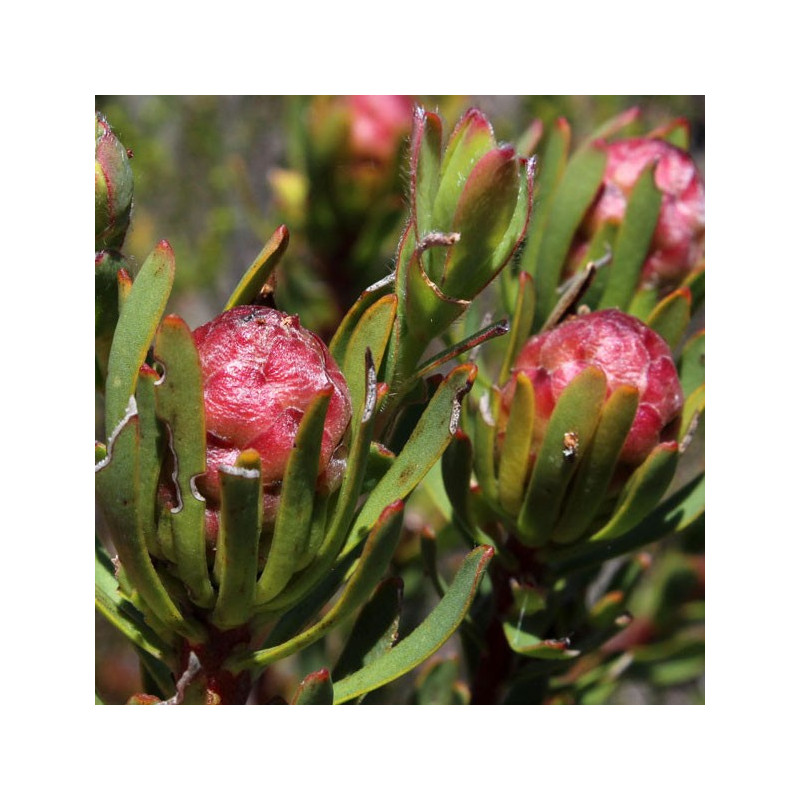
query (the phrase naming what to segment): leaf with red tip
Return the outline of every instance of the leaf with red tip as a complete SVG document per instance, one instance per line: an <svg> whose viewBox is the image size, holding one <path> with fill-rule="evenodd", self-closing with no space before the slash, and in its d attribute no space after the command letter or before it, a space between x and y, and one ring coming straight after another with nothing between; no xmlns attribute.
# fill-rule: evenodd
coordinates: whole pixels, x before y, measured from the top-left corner
<svg viewBox="0 0 800 800"><path fill-rule="evenodd" d="M691 292L686 288L679 288L664 298L655 308L645 321L647 325L661 335L672 350L676 349L680 343L689 325L691 308Z"/></svg>
<svg viewBox="0 0 800 800"><path fill-rule="evenodd" d="M513 651L529 658L562 660L574 658L579 655L579 651L569 649L569 640L563 639L542 639L534 634L526 631L522 626L506 621L503 625L503 632L509 646Z"/></svg>
<svg viewBox="0 0 800 800"><path fill-rule="evenodd" d="M223 630L245 625L252 615L256 587L259 542L262 524L262 484L260 470L260 457L256 450L246 450L238 457L234 468L222 466L219 472L221 501L220 524L214 563L214 574L219 586L218 598L211 617L212 624Z"/></svg>
<svg viewBox="0 0 800 800"><path fill-rule="evenodd" d="M433 210L439 183L442 155L442 119L437 115L417 106L415 110L411 142L411 151L410 188L413 224L417 241L434 229L433 218Z"/></svg>
<svg viewBox="0 0 800 800"><path fill-rule="evenodd" d="M416 667L437 651L456 630L470 608L481 579L494 553L492 547L480 546L472 551L463 562L444 596L428 617L412 632L387 653L346 678L334 684L334 704L340 704L359 697L388 683Z"/></svg>
<svg viewBox="0 0 800 800"><path fill-rule="evenodd" d="M691 137L689 123L685 117L679 117L651 131L647 134L647 138L654 138L663 140L687 152L689 151Z"/></svg>
<svg viewBox="0 0 800 800"><path fill-rule="evenodd" d="M289 242L289 230L285 225L281 225L275 231L248 268L229 298L224 308L225 312L235 306L250 304L256 299L285 252Z"/></svg>
<svg viewBox="0 0 800 800"><path fill-rule="evenodd" d="M203 380L199 357L191 331L180 317L168 315L159 327L154 344L154 358L163 366L164 374L156 386L156 407L158 415L167 427L168 445L172 452L173 470L172 479L179 503L169 510L172 520L172 530L178 574L189 590L194 603L204 608L212 608L216 598L209 577L206 556L205 527L206 500L196 491L194 480L206 471L205 412L203 394Z"/></svg>
<svg viewBox="0 0 800 800"><path fill-rule="evenodd" d="M474 166L482 157L496 146L492 127L488 120L479 110L472 108L467 111L458 122L449 139L443 158L441 170L441 178L434 206L433 221L433 230L448 231L452 229L451 223L462 190Z"/></svg>
<svg viewBox="0 0 800 800"><path fill-rule="evenodd" d="M653 511L669 485L675 472L678 458L678 446L676 442L667 442L659 445L653 450L642 465L638 467L626 484L617 503L614 513L606 525L591 537L592 542L605 541L619 537L628 531Z"/></svg>
<svg viewBox="0 0 800 800"><path fill-rule="evenodd" d="M621 132L638 120L642 114L638 107L632 107L621 112L610 119L602 123L591 132L582 147L587 147L593 142L598 139L605 139L612 137Z"/></svg>
<svg viewBox="0 0 800 800"><path fill-rule="evenodd" d="M173 252L167 241L161 241L146 259L121 310L108 358L108 374L106 384L105 414L106 432L112 431L124 416L128 400L134 393L139 371L163 313L174 279L175 265Z"/></svg>
<svg viewBox="0 0 800 800"><path fill-rule="evenodd" d="M432 276L447 293L455 297L471 299L495 276L495 252L503 242L518 203L520 192L520 168L519 161L512 147L508 146L487 153L475 164L459 196L451 228L460 234L460 240L448 251L442 276ZM501 265L506 259L497 258Z"/></svg>
<svg viewBox="0 0 800 800"><path fill-rule="evenodd" d="M389 651L397 640L403 592L403 582L398 578L388 578L380 583L370 599L361 609L332 673L333 680L339 680L371 663Z"/></svg>
<svg viewBox="0 0 800 800"><path fill-rule="evenodd" d="M292 705L310 704L333 705L333 691L330 673L327 669L321 669L306 676L299 685L291 701Z"/></svg>

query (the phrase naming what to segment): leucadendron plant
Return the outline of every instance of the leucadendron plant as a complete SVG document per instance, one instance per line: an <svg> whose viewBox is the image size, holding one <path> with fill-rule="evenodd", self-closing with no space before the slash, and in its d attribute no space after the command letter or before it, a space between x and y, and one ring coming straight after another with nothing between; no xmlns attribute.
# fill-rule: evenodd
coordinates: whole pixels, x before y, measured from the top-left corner
<svg viewBox="0 0 800 800"><path fill-rule="evenodd" d="M104 432L96 446L97 495L105 526L96 542L96 603L101 613L132 642L143 666L144 689L131 704L224 704L252 702L273 670L304 667L276 701L303 704L359 703L417 668L410 703L603 703L622 672L661 664L655 635L675 636L681 676L698 667L698 638L686 635L685 607L669 608L671 596L694 609L702 567L691 549L702 531L703 478L694 443L702 431L704 407L702 309L703 182L686 152L686 128L679 121L629 140L613 139L637 118L633 111L604 126L570 156L569 126L529 126L543 146L529 159L496 139L491 123L478 109L469 109L447 134L443 118L398 98L315 98L313 123L302 135L307 153L339 153L353 198L394 191L397 154L407 131L407 214L390 274L363 290L327 341L305 327L303 313L276 308L290 236L285 224L275 230L216 316L193 331L180 316L165 313L177 268L173 250L162 240L135 273L122 251L128 216L126 152L103 119L96 122L96 229L97 386L103 401ZM358 231L363 208L340 207L333 194L294 208L306 237L318 233L320 253L343 232L331 221L347 217ZM447 660L432 658L457 630L462 643ZM657 542L670 549L663 560L645 548ZM645 591L653 559L658 591ZM403 579L413 588L404 614ZM538 146L528 135L523 153Z"/></svg>
<svg viewBox="0 0 800 800"><path fill-rule="evenodd" d="M475 381L476 366L462 363L430 382L420 358L506 262L524 234L531 207L531 171L507 148L497 148L486 119L472 111L458 126L441 158L441 121L420 111L415 118L415 187L424 175L429 203L435 200L437 218L421 222L419 201L402 242L395 273L379 287L364 291L328 347L296 317L271 308L264 289L288 243L288 229L280 226L246 272L220 315L193 332L178 315L163 316L175 273L174 253L166 241L159 243L131 282L124 269L117 273L118 297L101 296L117 317L107 362L104 386L106 440L96 446L97 490L116 561L97 542L97 606L139 649L152 691L135 697L135 703L245 703L258 673L316 642L359 613L337 661L301 681L292 703L353 701L415 667L444 644L464 617L493 550L481 544L467 555L440 603L417 630L396 643L399 598L395 584L381 584L399 541L405 499L436 462L456 432L462 400ZM449 299L424 272L423 258L430 247L451 249L446 269L433 274L454 296ZM415 403L414 423L398 435L395 423L410 395ZM468 348L438 355L439 365ZM380 432L393 432L392 449ZM375 613L387 621L376 630Z"/></svg>

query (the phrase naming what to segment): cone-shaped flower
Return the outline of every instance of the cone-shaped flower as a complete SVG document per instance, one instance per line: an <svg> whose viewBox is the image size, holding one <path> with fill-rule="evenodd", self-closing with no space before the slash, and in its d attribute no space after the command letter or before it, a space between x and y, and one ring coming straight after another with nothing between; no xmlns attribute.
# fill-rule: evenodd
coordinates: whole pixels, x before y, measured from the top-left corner
<svg viewBox="0 0 800 800"><path fill-rule="evenodd" d="M95 143L95 251L121 247L129 224L133 198L133 175L129 162L130 157L126 149L114 134L105 118L100 113L96 114Z"/></svg>
<svg viewBox="0 0 800 800"><path fill-rule="evenodd" d="M280 486L304 412L316 395L327 389L331 392L322 439L318 472L321 483L331 489L339 484L344 467L342 440L351 418L351 401L344 377L322 341L312 332L301 327L298 318L273 309L256 306L240 306L227 311L193 332L203 372L207 438L207 472L198 483L212 510L220 497L219 466L233 467L242 450L253 449L260 454L264 497L265 524L274 518Z"/></svg>
<svg viewBox="0 0 800 800"><path fill-rule="evenodd" d="M596 143L607 155L604 177L597 197L583 221L570 261L574 266L579 262L593 234L606 222L621 223L634 185L644 170L654 164L654 183L663 195L658 219L641 275L640 284L643 288L654 287L666 291L677 287L688 274L703 263L705 252L704 185L696 165L686 152L662 140L651 138L635 138L606 143L601 141Z"/></svg>
<svg viewBox="0 0 800 800"><path fill-rule="evenodd" d="M607 398L619 386L632 386L638 390L639 401L635 416L619 457L620 463L632 467L641 463L659 442L672 438L672 424L677 418L683 406L683 393L669 347L659 335L636 318L614 309L608 309L570 318L554 329L533 337L522 348L512 372L512 378L503 389L502 404L506 414L510 408L515 386L514 374L524 372L532 383L535 400L535 418L533 452L537 450L545 424L550 417L559 397L571 381L589 367L598 367L605 374Z"/></svg>

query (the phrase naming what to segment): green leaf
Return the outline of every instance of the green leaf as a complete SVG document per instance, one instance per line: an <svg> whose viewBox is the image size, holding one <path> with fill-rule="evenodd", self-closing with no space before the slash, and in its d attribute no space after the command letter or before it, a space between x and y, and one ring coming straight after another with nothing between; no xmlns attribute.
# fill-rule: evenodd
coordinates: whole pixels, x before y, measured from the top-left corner
<svg viewBox="0 0 800 800"><path fill-rule="evenodd" d="M648 253L660 211L662 194L655 184L654 177L655 165L651 165L643 171L633 187L615 243L613 261L600 305L604 308L627 308L633 297L641 276L642 266Z"/></svg>
<svg viewBox="0 0 800 800"><path fill-rule="evenodd" d="M410 634L387 653L346 678L334 683L334 704L341 704L374 690L408 672L432 655L450 638L466 615L471 605L483 574L493 554L492 547L480 546L471 552L465 559L454 578L446 594L426 619Z"/></svg>
<svg viewBox="0 0 800 800"><path fill-rule="evenodd" d="M325 668L307 675L299 685L291 701L292 705L303 704L310 704L333 705L333 692L332 683L329 671Z"/></svg>
<svg viewBox="0 0 800 800"><path fill-rule="evenodd" d="M106 432L112 431L124 416L128 400L134 393L139 371L163 313L173 282L175 269L174 254L169 244L164 240L159 243L145 261L121 310L109 355L106 388L106 407L105 416Z"/></svg>
<svg viewBox="0 0 800 800"><path fill-rule="evenodd" d="M164 553L157 537L157 521L156 500L162 460L161 434L156 416L155 384L159 381L159 374L146 365L140 369L140 374L136 389L136 400L140 426L140 443L138 500L140 504L140 517L147 549L155 558L164 558Z"/></svg>
<svg viewBox="0 0 800 800"><path fill-rule="evenodd" d="M247 270L229 298L224 308L225 312L236 306L249 304L254 301L276 267L287 248L289 241L289 230L285 225L281 225L275 231Z"/></svg>
<svg viewBox="0 0 800 800"><path fill-rule="evenodd" d="M369 349L374 363L375 373L379 373L397 312L397 297L393 293L377 300L364 312L349 338L346 348L343 362L343 371L350 393L353 409L360 409L363 405L366 387L364 377L365 352Z"/></svg>
<svg viewBox="0 0 800 800"><path fill-rule="evenodd" d="M592 146L574 156L570 161L552 199L552 205L546 221L542 222L545 226L534 272L537 307L534 327L540 326L548 316L557 299L556 291L572 241L585 214L595 197L603 176L607 155L599 148Z"/></svg>
<svg viewBox="0 0 800 800"><path fill-rule="evenodd" d="M453 657L445 660L435 660L423 670L421 675L417 682L411 702L418 705L465 705L469 703L469 691L464 683L459 680L459 664L457 658Z"/></svg>
<svg viewBox="0 0 800 800"><path fill-rule="evenodd" d="M337 681L371 663L389 651L397 640L403 592L403 582L398 578L388 578L379 584L370 600L362 608L354 624L332 673L333 680Z"/></svg>
<svg viewBox="0 0 800 800"><path fill-rule="evenodd" d="M410 189L413 221L416 238L420 239L427 233L433 230L433 209L438 189L442 155L442 119L435 114L418 107L415 111L411 145L411 154Z"/></svg>
<svg viewBox="0 0 800 800"><path fill-rule="evenodd" d="M362 291L359 297L349 310L338 327L329 345L329 350L332 356L339 365L344 364L348 345L355 330L361 318L369 308L383 297L393 291L394 283L393 276L391 275Z"/></svg>
<svg viewBox="0 0 800 800"><path fill-rule="evenodd" d="M579 651L569 649L569 639L542 639L534 634L527 632L522 627L506 621L503 625L503 632L510 648L515 652L530 658L563 660L573 658L579 655Z"/></svg>
<svg viewBox="0 0 800 800"><path fill-rule="evenodd" d="M679 439L682 440L687 434L695 416L701 417L704 413L705 409L705 384L702 384L693 391L686 399L682 412Z"/></svg>
<svg viewBox="0 0 800 800"><path fill-rule="evenodd" d="M578 544L570 548L543 554L554 574L561 575L596 566L604 562L633 551L659 540L670 534L682 531L702 519L704 507L704 475L699 475L664 501L651 513L626 533L613 540L593 541Z"/></svg>
<svg viewBox="0 0 800 800"><path fill-rule="evenodd" d="M647 325L661 335L673 351L678 347L689 325L691 305L691 295L688 289L682 288L669 294L658 304L645 321Z"/></svg>
<svg viewBox="0 0 800 800"><path fill-rule="evenodd" d="M638 390L631 386L620 386L611 395L603 407L597 429L569 490L562 514L551 539L557 543L570 543L581 537L586 531L605 501L607 491L614 473L619 455L632 425L638 406Z"/></svg>
<svg viewBox="0 0 800 800"><path fill-rule="evenodd" d="M477 409L471 416L473 427L473 440L475 453L474 466L476 477L487 500L493 506L499 506L499 492L497 476L495 465L495 443L497 431L497 417L500 406L500 393L496 388L492 388L490 392L482 396Z"/></svg>
<svg viewBox="0 0 800 800"><path fill-rule="evenodd" d="M526 272L520 272L519 277L519 286L512 320L512 324L503 361L498 378L498 385L505 385L510 376L512 367L522 347L529 337L533 321L535 306L534 283L530 275Z"/></svg>
<svg viewBox="0 0 800 800"><path fill-rule="evenodd" d="M518 203L520 193L519 162L512 146L489 151L476 163L465 184L459 198L451 228L460 234L460 239L447 253L443 273L438 285L450 295L470 300L488 283L506 259L506 255L495 265L493 256L503 242Z"/></svg>
<svg viewBox="0 0 800 800"><path fill-rule="evenodd" d="M145 604L164 625L194 641L203 641L204 635L198 625L185 619L166 590L153 565L147 550L138 511L139 445L140 430L135 405L132 397L127 413L109 441L109 455L95 466L97 492L102 509L107 520L113 543L125 571Z"/></svg>
<svg viewBox="0 0 800 800"><path fill-rule="evenodd" d="M188 589L194 603L203 608L212 608L216 598L209 577L206 553L205 526L206 501L195 488L194 480L206 471L206 444L202 373L199 356L190 329L181 318L171 315L166 317L157 332L154 348L154 358L162 365L164 372L162 379L156 386L156 406L158 415L166 425L173 458L173 482L178 498L178 505L171 509L173 540L178 574Z"/></svg>
<svg viewBox="0 0 800 800"><path fill-rule="evenodd" d="M474 365L468 364L455 367L442 382L424 412L408 441L384 477L370 494L355 522L350 541L358 541L363 531L372 527L383 509L397 501L405 498L417 485L441 456L457 428L463 398L473 385L477 371Z"/></svg>
<svg viewBox="0 0 800 800"><path fill-rule="evenodd" d="M527 374L520 372L515 377L515 388L498 467L498 488L500 504L510 515L517 515L520 510L527 481L531 456L531 448L535 413L534 388Z"/></svg>
<svg viewBox="0 0 800 800"><path fill-rule="evenodd" d="M638 467L624 487L611 518L605 526L592 536L591 541L602 541L616 538L628 531L652 511L668 487L674 475L678 458L678 445L674 442L667 442L659 445L652 451L643 464Z"/></svg>
<svg viewBox="0 0 800 800"><path fill-rule="evenodd" d="M700 268L690 273L684 281L682 286L690 291L692 302L691 313L695 314L704 302L705 296L705 285L704 281L705 275L704 263Z"/></svg>
<svg viewBox="0 0 800 800"><path fill-rule="evenodd" d="M322 440L327 410L333 390L332 386L316 394L303 415L283 480L274 533L265 567L258 581L256 593L256 603L261 606L276 597L285 587L298 568L299 563L306 550L310 532Z"/></svg>
<svg viewBox="0 0 800 800"><path fill-rule="evenodd" d="M606 377L600 368L590 366L572 380L561 394L549 420L517 521L521 540L528 546L543 545L550 536L559 514L569 481L583 458L597 427L606 391ZM574 439L577 445L573 453L569 455L565 436Z"/></svg>
<svg viewBox="0 0 800 800"><path fill-rule="evenodd" d="M342 622L367 600L388 566L397 544L402 526L403 504L399 501L384 509L369 535L354 572L335 604L319 622L288 641L278 646L233 657L227 666L234 671L247 668L258 669L265 667L302 649L321 638Z"/></svg>
<svg viewBox="0 0 800 800"><path fill-rule="evenodd" d="M98 540L95 541L95 606L110 623L114 625L130 642L160 661L166 661L174 655L172 648L159 637L147 624L140 610L120 593L113 566L110 558Z"/></svg>
<svg viewBox="0 0 800 800"><path fill-rule="evenodd" d="M452 230L452 222L456 207L464 186L475 164L487 153L495 147L495 141L491 125L481 112L474 108L467 111L457 124L448 142L442 161L441 176L433 212L433 230L445 232Z"/></svg>
<svg viewBox="0 0 800 800"><path fill-rule="evenodd" d="M256 451L246 450L238 457L234 468L221 466L219 470L221 500L220 525L214 564L214 573L219 585L219 594L211 619L215 626L223 630L246 624L251 616L255 597L258 562L258 550L262 524L263 494L260 469L260 457Z"/></svg>
<svg viewBox="0 0 800 800"><path fill-rule="evenodd" d="M443 483L447 496L452 506L454 520L470 535L477 529L473 517L469 497L473 463L473 449L469 437L459 429L442 455L441 468Z"/></svg>
<svg viewBox="0 0 800 800"><path fill-rule="evenodd" d="M684 346L680 356L679 365L680 380L684 394L687 397L705 382L705 334L704 329L691 337Z"/></svg>

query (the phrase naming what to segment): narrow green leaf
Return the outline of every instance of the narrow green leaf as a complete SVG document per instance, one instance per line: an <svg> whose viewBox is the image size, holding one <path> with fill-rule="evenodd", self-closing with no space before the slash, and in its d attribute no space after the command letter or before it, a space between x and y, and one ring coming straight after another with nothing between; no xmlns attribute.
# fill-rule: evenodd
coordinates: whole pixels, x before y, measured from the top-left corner
<svg viewBox="0 0 800 800"><path fill-rule="evenodd" d="M498 385L505 385L510 375L512 367L522 347L529 337L533 321L535 308L534 281L528 273L523 271L519 275L519 284L510 333L500 372L498 378Z"/></svg>
<svg viewBox="0 0 800 800"><path fill-rule="evenodd" d="M157 537L157 523L156 500L162 460L161 437L156 414L155 385L160 376L148 366L142 366L136 389L136 399L140 425L140 456L139 467L140 471L138 497L140 504L141 522L148 551L156 558L163 558L164 554Z"/></svg>
<svg viewBox="0 0 800 800"><path fill-rule="evenodd" d="M411 703L417 705L466 705L469 701L469 691L464 683L459 680L459 664L457 658L453 657L445 660L434 659L432 663L423 667L422 674L416 683Z"/></svg>
<svg viewBox="0 0 800 800"><path fill-rule="evenodd" d="M415 109L411 145L411 161L410 186L413 220L416 238L420 239L433 230L433 209L438 189L442 155L442 119L438 116L419 107Z"/></svg>
<svg viewBox="0 0 800 800"><path fill-rule="evenodd" d="M108 523L114 546L129 578L148 607L164 625L194 641L202 641L204 637L200 628L184 618L169 595L155 570L146 547L142 528L138 516L139 443L140 431L135 405L132 397L127 414L110 439L109 455L95 466L97 492L102 509Z"/></svg>
<svg viewBox="0 0 800 800"><path fill-rule="evenodd" d="M359 613L342 651L332 672L333 681L340 680L378 659L391 649L397 640L403 592L403 582L398 578L388 578L379 584L370 600L365 604Z"/></svg>
<svg viewBox="0 0 800 800"><path fill-rule="evenodd" d="M648 253L660 211L662 195L654 182L654 164L643 171L632 189L614 247L614 258L600 305L604 308L627 308L633 297L641 276L642 266Z"/></svg>
<svg viewBox="0 0 800 800"><path fill-rule="evenodd" d="M599 148L592 146L574 156L569 162L563 176L555 191L547 220L543 222L545 226L534 272L537 308L534 327L540 326L548 316L557 299L556 291L573 238L600 185L605 168L606 154Z"/></svg>
<svg viewBox="0 0 800 800"><path fill-rule="evenodd" d="M350 391L352 406L356 410L362 407L365 395L364 366L365 353L368 348L374 363L375 373L379 373L397 311L397 297L393 293L377 300L364 312L349 338L346 348L343 363L343 373Z"/></svg>
<svg viewBox="0 0 800 800"><path fill-rule="evenodd" d="M309 538L320 459L320 450L327 411L333 389L329 387L316 395L304 413L288 463L282 486L274 533L266 564L257 584L256 601L258 605L263 605L277 596L285 587L298 568L298 564L305 553Z"/></svg>
<svg viewBox="0 0 800 800"><path fill-rule="evenodd" d="M344 364L348 345L355 330L361 318L369 308L383 297L393 291L394 285L394 276L390 275L364 290L349 310L339 325L329 345L329 350L332 356L339 365Z"/></svg>
<svg viewBox="0 0 800 800"><path fill-rule="evenodd" d="M705 382L705 334L704 329L691 337L684 346L680 356L679 367L680 379L684 394L687 397Z"/></svg>
<svg viewBox="0 0 800 800"><path fill-rule="evenodd" d="M455 367L442 382L427 407L409 439L384 477L371 493L358 516L353 528L353 540L358 541L362 532L374 525L383 509L397 501L405 498L416 486L439 459L457 429L462 399L471 388L476 377L477 369L474 365L468 364Z"/></svg>
<svg viewBox="0 0 800 800"><path fill-rule="evenodd" d="M203 608L212 608L215 601L214 590L210 581L206 554L205 521L206 502L195 487L194 480L206 471L206 445L202 371L199 358L190 329L181 318L171 315L166 317L157 332L154 348L154 358L162 365L164 373L162 379L156 386L156 406L158 414L167 427L169 444L173 459L173 482L178 498L178 505L171 509L173 540L178 574L187 587L194 603Z"/></svg>
<svg viewBox="0 0 800 800"><path fill-rule="evenodd" d="M598 424L606 390L605 374L597 367L588 367L567 385L557 402L546 429L517 521L520 537L526 545L535 546L544 544L552 533L570 480L589 447Z"/></svg>
<svg viewBox="0 0 800 800"><path fill-rule="evenodd" d="M592 567L655 542L670 534L682 531L702 519L704 507L704 475L699 475L664 501L651 513L626 533L613 540L590 541L545 554L546 561L555 575L563 575Z"/></svg>
<svg viewBox="0 0 800 800"><path fill-rule="evenodd" d="M624 110L610 119L600 123L589 135L580 149L588 147L593 142L598 139L605 139L613 136L621 132L639 119L640 115L640 110L636 107Z"/></svg>
<svg viewBox="0 0 800 800"><path fill-rule="evenodd" d="M615 470L618 458L635 416L638 406L638 390L631 386L620 386L611 395L603 407L597 429L569 489L563 512L552 537L555 543L571 543L583 535L600 509L606 498L606 494Z"/></svg>
<svg viewBox="0 0 800 800"><path fill-rule="evenodd" d="M555 123L546 143L542 157L536 168L535 210L531 220L527 241L521 257L521 268L531 274L535 273L539 250L557 185L564 173L568 159L571 140L571 130L568 122L563 118L558 118ZM526 335L530 334L530 328Z"/></svg>
<svg viewBox="0 0 800 800"><path fill-rule="evenodd" d="M472 444L469 438L462 430L458 430L442 455L441 467L443 483L447 496L452 506L454 520L468 533L474 531L475 527L469 499L473 462L473 451Z"/></svg>
<svg viewBox="0 0 800 800"><path fill-rule="evenodd" d="M299 685L291 701L292 705L310 704L333 705L333 689L330 674L326 668L307 675Z"/></svg>
<svg viewBox="0 0 800 800"><path fill-rule="evenodd" d="M254 301L276 267L287 248L289 241L289 230L285 225L281 225L274 232L245 273L225 305L224 310L226 311L236 306L248 304Z"/></svg>
<svg viewBox="0 0 800 800"><path fill-rule="evenodd" d="M523 371L515 376L515 388L498 467L498 488L500 504L509 514L516 516L520 510L529 472L535 408L533 384Z"/></svg>
<svg viewBox="0 0 800 800"><path fill-rule="evenodd" d="M591 541L602 541L616 538L628 531L652 511L668 487L674 474L678 458L678 445L674 442L668 442L659 445L652 451L643 464L638 467L625 486L612 516L608 523L592 537Z"/></svg>
<svg viewBox="0 0 800 800"><path fill-rule="evenodd" d="M261 669L306 647L319 639L342 622L367 600L388 567L397 544L402 526L403 504L399 501L385 509L370 532L352 577L348 580L342 593L331 609L319 622L288 641L275 647L233 657L228 665L234 671L244 669Z"/></svg>
<svg viewBox="0 0 800 800"><path fill-rule="evenodd" d="M682 340L690 322L691 295L688 289L682 288L669 294L658 304L645 321L647 325L661 335L672 350L676 349Z"/></svg>
<svg viewBox="0 0 800 800"><path fill-rule="evenodd" d="M431 656L450 638L466 615L471 605L481 578L493 554L492 547L482 546L472 551L466 558L459 569L445 596L427 618L410 634L386 654L356 672L334 684L334 703L341 704L374 690L405 674Z"/></svg>
<svg viewBox="0 0 800 800"><path fill-rule="evenodd" d="M134 393L139 371L163 313L173 283L175 268L173 251L167 241L161 241L145 261L125 303L122 307L108 358L108 375L106 385L105 414L106 432L112 431L124 416L128 400Z"/></svg>
<svg viewBox="0 0 800 800"><path fill-rule="evenodd" d="M695 416L700 417L705 412L705 383L698 387L686 398L682 412L679 436L679 440L683 440L693 423Z"/></svg>
<svg viewBox="0 0 800 800"><path fill-rule="evenodd" d="M475 453L474 467L476 476L484 495L489 503L494 506L499 505L499 493L497 476L495 464L495 444L497 429L497 417L500 406L500 394L498 390L493 388L490 392L483 395L474 413L470 415L474 430L473 437Z"/></svg>
<svg viewBox="0 0 800 800"><path fill-rule="evenodd" d="M120 594L112 562L100 543L96 539L95 546L95 604L97 609L131 642L155 658L164 661L172 657L174 651L147 624L140 610Z"/></svg>
<svg viewBox="0 0 800 800"><path fill-rule="evenodd" d="M563 660L573 658L579 655L579 651L569 649L569 640L563 639L542 639L534 634L527 632L522 627L506 621L503 625L503 632L510 648L515 652L530 658Z"/></svg>
<svg viewBox="0 0 800 800"><path fill-rule="evenodd" d="M245 624L251 616L255 597L258 562L258 550L262 524L263 496L260 468L260 457L256 451L246 450L238 458L233 468L221 466L219 471L221 496L220 525L214 564L214 573L219 585L218 598L210 621L217 627L224 630Z"/></svg>

